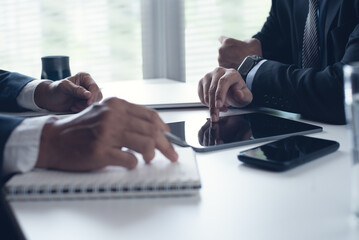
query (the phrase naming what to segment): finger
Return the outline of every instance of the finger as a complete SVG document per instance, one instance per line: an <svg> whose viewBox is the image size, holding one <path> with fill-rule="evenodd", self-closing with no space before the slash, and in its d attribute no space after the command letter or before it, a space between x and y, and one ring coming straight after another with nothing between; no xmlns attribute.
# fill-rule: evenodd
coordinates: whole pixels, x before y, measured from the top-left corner
<svg viewBox="0 0 359 240"><path fill-rule="evenodd" d="M203 92L204 104L207 106L209 106L209 98L210 98L209 94L212 78L212 73L208 73L204 76L203 81L203 86L202 84L203 88Z"/></svg>
<svg viewBox="0 0 359 240"><path fill-rule="evenodd" d="M218 37L220 38L218 39L221 44L223 44L223 43L227 38L228 40L228 37L221 35L223 36Z"/></svg>
<svg viewBox="0 0 359 240"><path fill-rule="evenodd" d="M169 141L164 135L162 132L158 134L156 140L156 148L166 157L172 162L176 162L178 159L178 155L175 150L173 146Z"/></svg>
<svg viewBox="0 0 359 240"><path fill-rule="evenodd" d="M209 107L212 108L221 108L223 104L223 102L218 101L216 98L217 89L220 87L219 84L225 84L225 81L222 80L220 83L220 80L226 72L225 70L221 68L217 68L213 73L212 75L212 79L209 91Z"/></svg>
<svg viewBox="0 0 359 240"><path fill-rule="evenodd" d="M102 99L102 94L100 89L90 74L86 73L79 73L69 78L68 79L74 83L83 87L89 91L90 93L91 91L91 98L90 98L88 103L89 105Z"/></svg>
<svg viewBox="0 0 359 240"><path fill-rule="evenodd" d="M88 99L91 97L91 93L81 86L77 85L74 83L66 79L59 84L60 89L65 92L65 93L70 95L75 98L84 99Z"/></svg>
<svg viewBox="0 0 359 240"><path fill-rule="evenodd" d="M156 137L158 133L162 133L163 131L160 127L153 123L143 119L131 116L131 117L127 119L127 120L123 125L128 131L135 132L141 135L145 135L149 137L154 138Z"/></svg>
<svg viewBox="0 0 359 240"><path fill-rule="evenodd" d="M143 120L137 119L129 122L129 127L126 132L125 139L128 141L125 146L138 152L142 154L146 163L153 159L154 155L154 148L156 148L165 156L171 161L174 162L178 160L178 155L175 151L172 145L164 135L162 131L158 127ZM133 123L135 122L142 122L139 124ZM134 130L130 132L130 129Z"/></svg>
<svg viewBox="0 0 359 240"><path fill-rule="evenodd" d="M233 86L237 84L237 88L241 86L240 81L244 81L241 77L238 72L233 69L234 70L227 70L225 74L219 79L218 84L215 95L215 100L216 104L214 105L218 108L222 108L223 107L227 97L229 89ZM234 91L234 93L239 93L236 91Z"/></svg>
<svg viewBox="0 0 359 240"><path fill-rule="evenodd" d="M104 105L108 105L116 111L120 112L124 112L124 110L126 114L135 118L139 118L149 122L153 124L161 130L164 131L169 131L169 127L165 124L159 116L157 112L153 110L146 107L130 103L124 100L116 98L111 98L106 100L105 99Z"/></svg>
<svg viewBox="0 0 359 240"><path fill-rule="evenodd" d="M103 99L103 95L101 91L101 88L99 93L98 91L98 93L95 98L95 102L98 102Z"/></svg>
<svg viewBox="0 0 359 240"><path fill-rule="evenodd" d="M159 127L144 120L140 119L132 119L127 126L129 126L127 130L132 132L126 132L126 139L128 142L128 147L126 144L125 146L136 151L140 153L144 156L144 161L149 162L154 156L154 148L156 148L166 157L171 161L174 162L178 160L178 155L175 151L172 145L164 135L162 130L159 129Z"/></svg>
<svg viewBox="0 0 359 240"><path fill-rule="evenodd" d="M88 90L92 93L92 97L89 100L89 105L94 104L92 103L99 102L101 99L102 101L103 96L101 91L97 84L93 83L95 84L91 84L88 88Z"/></svg>
<svg viewBox="0 0 359 240"><path fill-rule="evenodd" d="M219 108L213 107L215 108L210 108L210 118L211 122L218 122L219 120Z"/></svg>
<svg viewBox="0 0 359 240"><path fill-rule="evenodd" d="M107 158L107 165L112 166L120 166L130 169L136 168L138 161L134 154L133 154L129 152L114 148L115 149L112 149Z"/></svg>
<svg viewBox="0 0 359 240"><path fill-rule="evenodd" d="M219 38L219 42L223 45L228 46L238 45L242 43L242 42L236 39L224 36L222 36Z"/></svg>
<svg viewBox="0 0 359 240"><path fill-rule="evenodd" d="M204 96L203 83L203 78L199 81L197 89L198 91L198 95L202 104L206 105L204 100Z"/></svg>
<svg viewBox="0 0 359 240"><path fill-rule="evenodd" d="M125 131L122 135L122 139L120 139L120 143L121 145L137 152L141 154L142 155L145 162L148 163L154 158L155 154L155 145L156 147L155 141L153 138L133 132L127 131Z"/></svg>
<svg viewBox="0 0 359 240"><path fill-rule="evenodd" d="M213 72L212 77L212 79L209 91L209 104L211 120L213 122L217 122L219 119L219 109L222 107L223 103L223 102L218 101L217 103L216 94L219 82L225 72L222 68L218 68Z"/></svg>
<svg viewBox="0 0 359 240"><path fill-rule="evenodd" d="M90 90L91 86L93 88L92 85L96 86L97 85L94 80L91 76L91 75L87 73L84 73L80 72L82 73L77 73L77 74L68 78L70 81L78 85L82 86L88 90ZM94 90L96 90L95 89L91 89Z"/></svg>
<svg viewBox="0 0 359 240"><path fill-rule="evenodd" d="M157 112L153 110L146 107L137 105L135 104L131 104L127 111L130 114L135 117L137 117L152 123L153 124L158 127L161 131L165 131L169 132L170 130L167 124L165 124L161 118L159 116Z"/></svg>

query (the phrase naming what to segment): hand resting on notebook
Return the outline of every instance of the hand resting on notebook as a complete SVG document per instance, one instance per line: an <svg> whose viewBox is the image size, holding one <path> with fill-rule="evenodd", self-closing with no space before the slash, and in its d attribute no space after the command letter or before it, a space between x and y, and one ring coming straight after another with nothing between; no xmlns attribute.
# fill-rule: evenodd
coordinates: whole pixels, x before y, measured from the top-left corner
<svg viewBox="0 0 359 240"><path fill-rule="evenodd" d="M137 163L136 157L130 152L123 149L124 148L133 150L141 154L145 162L149 162L155 157L155 149L159 150L171 161L177 161L178 156L170 142L163 136L163 131L169 131L168 126L163 122L155 111L138 105L132 104L117 98L109 98L100 104L96 104L71 117L58 120L53 120L46 123L42 132L38 160L35 167L74 171L88 171L98 169L110 165L122 166L130 169L136 167Z"/></svg>

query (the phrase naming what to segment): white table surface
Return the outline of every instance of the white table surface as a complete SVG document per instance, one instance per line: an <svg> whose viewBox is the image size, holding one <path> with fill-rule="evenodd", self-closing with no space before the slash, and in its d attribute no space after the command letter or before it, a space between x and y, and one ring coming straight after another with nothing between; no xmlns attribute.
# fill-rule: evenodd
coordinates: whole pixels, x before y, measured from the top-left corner
<svg viewBox="0 0 359 240"><path fill-rule="evenodd" d="M350 147L347 126L319 124L324 128L323 132L310 135L339 141L341 145L337 152L283 173L277 173L251 168L240 163L237 159L237 152L255 145L245 146L207 153L196 153L203 187L197 197L142 199L121 199L74 201L11 202L15 213L26 235L30 239L183 239L266 239L285 240L322 239L328 240L359 239L359 225L351 213L350 202L351 166ZM209 117L206 109L160 111L161 117L167 122L179 121L198 117L202 118Z"/></svg>

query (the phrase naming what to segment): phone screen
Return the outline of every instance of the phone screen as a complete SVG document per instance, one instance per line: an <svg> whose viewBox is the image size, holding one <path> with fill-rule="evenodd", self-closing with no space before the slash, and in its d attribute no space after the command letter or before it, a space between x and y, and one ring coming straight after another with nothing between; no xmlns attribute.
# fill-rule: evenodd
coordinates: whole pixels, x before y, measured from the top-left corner
<svg viewBox="0 0 359 240"><path fill-rule="evenodd" d="M272 161L279 162L290 161L299 157L304 156L322 149L332 145L334 142L320 139L301 136L294 136L288 138L277 141L267 144L261 146L244 152L248 156L266 161Z"/></svg>
<svg viewBox="0 0 359 240"><path fill-rule="evenodd" d="M279 170L283 170L303 163L334 151L339 148L339 143L334 141L304 136L293 136L273 142L251 149L241 152L238 157L238 159L246 163Z"/></svg>

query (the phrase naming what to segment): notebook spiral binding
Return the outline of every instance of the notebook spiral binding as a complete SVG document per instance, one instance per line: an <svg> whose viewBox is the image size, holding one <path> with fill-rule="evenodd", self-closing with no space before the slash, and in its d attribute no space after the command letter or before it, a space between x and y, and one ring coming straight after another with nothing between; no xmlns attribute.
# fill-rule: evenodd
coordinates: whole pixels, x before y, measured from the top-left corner
<svg viewBox="0 0 359 240"><path fill-rule="evenodd" d="M23 201L30 200L53 199L67 199L90 198L116 198L136 196L137 197L142 195L147 197L159 195L163 196L167 194L172 196L175 193L179 193L175 195L186 195L191 194L201 188L201 184L191 184L187 183L183 184L175 184L171 184L137 185L125 185L123 186L119 184L97 185L89 186L91 185L79 185L75 186L67 185L39 186L22 186L6 187L5 191L8 200L18 200Z"/></svg>

